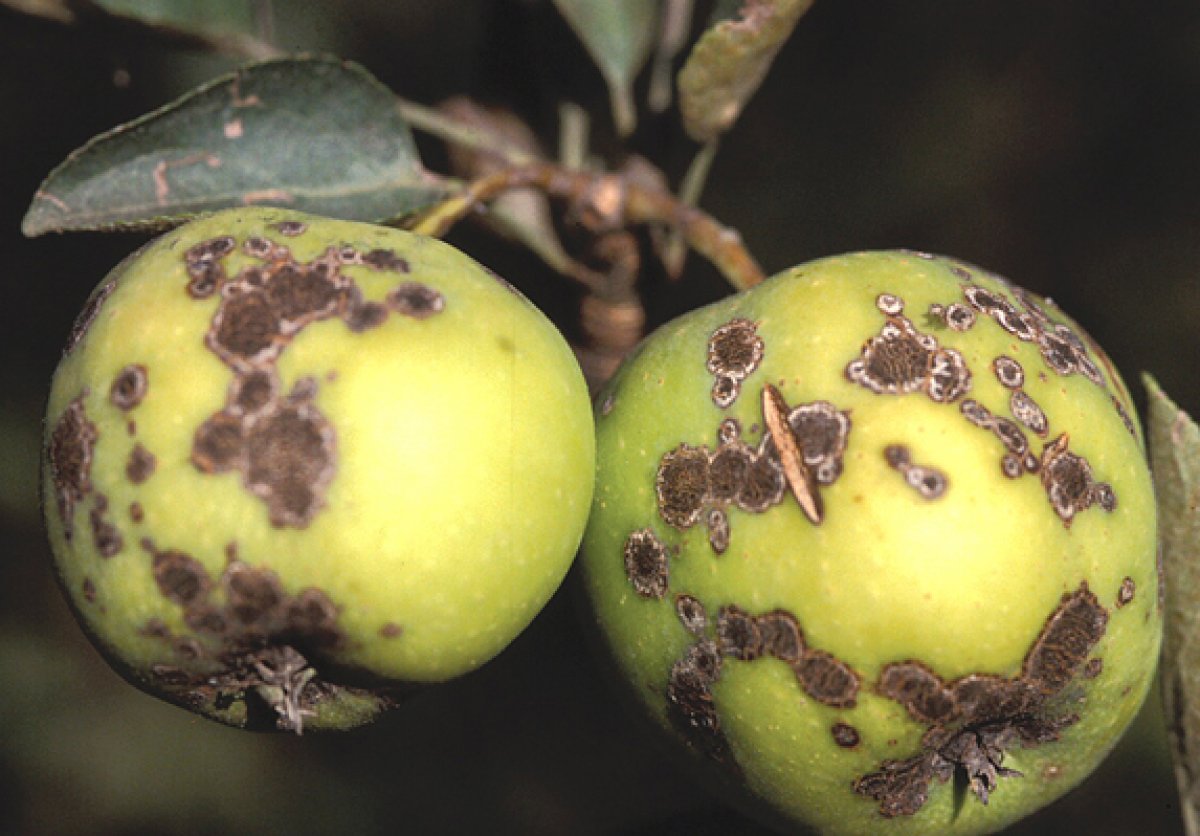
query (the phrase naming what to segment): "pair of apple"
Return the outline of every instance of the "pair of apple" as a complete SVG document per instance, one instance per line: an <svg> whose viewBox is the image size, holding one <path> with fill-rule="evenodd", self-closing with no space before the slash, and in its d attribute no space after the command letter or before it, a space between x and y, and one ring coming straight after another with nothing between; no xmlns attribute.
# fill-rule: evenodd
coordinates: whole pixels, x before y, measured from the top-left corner
<svg viewBox="0 0 1200 836"><path fill-rule="evenodd" d="M997 277L948 259L901 252L858 254L800 265L747 292L681 317L647 338L592 405L571 351L552 324L510 286L446 244L399 231L256 207L220 213L174 230L132 256L103 281L81 314L55 377L48 407L43 493L58 576L83 626L119 670L142 688L230 725L341 729L370 719L409 686L453 678L492 659L529 623L560 583L583 539L583 580L618 669L670 736L786 818L832 832L978 832L998 827L1055 798L1088 775L1128 724L1148 689L1160 633L1153 494L1129 394L1101 351L1057 309ZM955 798L954 777L965 779L977 801Z"/></svg>

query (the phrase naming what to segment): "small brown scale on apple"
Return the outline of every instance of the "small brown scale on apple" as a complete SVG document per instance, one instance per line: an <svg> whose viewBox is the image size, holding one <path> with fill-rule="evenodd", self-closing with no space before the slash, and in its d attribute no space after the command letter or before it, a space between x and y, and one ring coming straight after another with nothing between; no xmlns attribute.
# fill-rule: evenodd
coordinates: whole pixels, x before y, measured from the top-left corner
<svg viewBox="0 0 1200 836"><path fill-rule="evenodd" d="M854 791L878 802L882 816L915 815L925 803L933 778L946 783L958 770L964 772L972 791L985 805L1001 777L1020 777L1020 773L1002 766L1006 749L1018 743L1026 747L1058 740L1062 730L1078 721L1078 715L1056 711L1054 702L1076 676L1099 676L1101 666L1087 657L1106 631L1109 614L1083 581L1074 592L1064 595L1025 657L1020 674L1010 677L973 673L947 683L919 661L888 664L881 672L875 690L902 705L913 719L929 727L922 739L922 752L908 759L884 761L880 770L863 776L855 782Z"/></svg>
<svg viewBox="0 0 1200 836"><path fill-rule="evenodd" d="M888 445L884 451L884 457L889 466L901 473L909 487L913 488L922 498L930 500L940 498L947 489L949 482L945 474L933 467L918 465L912 462L909 449L903 445Z"/></svg>

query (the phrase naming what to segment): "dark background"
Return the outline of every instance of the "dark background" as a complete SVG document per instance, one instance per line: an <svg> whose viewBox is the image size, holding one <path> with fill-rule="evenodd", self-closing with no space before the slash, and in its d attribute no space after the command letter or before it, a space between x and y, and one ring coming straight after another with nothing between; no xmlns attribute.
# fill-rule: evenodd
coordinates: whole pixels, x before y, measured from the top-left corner
<svg viewBox="0 0 1200 836"><path fill-rule="evenodd" d="M36 475L42 405L69 324L91 287L142 238L85 234L22 240L18 223L41 178L86 138L168 101L234 63L110 30L71 29L0 10L0 341L0 832L52 834L396 832L522 834L756 834L764 830L693 783L621 709L591 658L567 589L504 654L473 676L427 691L370 727L346 734L297 738L243 733L200 720L131 689L105 666L74 624L53 582L37 509ZM767 271L844 250L902 246L956 255L1054 298L1105 346L1145 404L1137 374L1150 370L1183 407L1198 413L1200 270L1200 4L1172 0L870 3L863 0L818 0L718 155L702 205L744 237ZM548 3L447 0L436 2L276 3L276 41L283 49L324 49L359 61L401 95L427 104L461 92L517 106L552 143L555 108L564 97L588 107L603 135L609 114L600 78ZM1013 833L1168 834L1181 832L1156 696L1114 754L1083 788L1014 829ZM574 294L524 254L465 228L452 237L518 285L574 333ZM646 301L654 322L726 292L713 272L693 258L683 286L652 285ZM643 123L636 144L678 177L693 150L665 119Z"/></svg>

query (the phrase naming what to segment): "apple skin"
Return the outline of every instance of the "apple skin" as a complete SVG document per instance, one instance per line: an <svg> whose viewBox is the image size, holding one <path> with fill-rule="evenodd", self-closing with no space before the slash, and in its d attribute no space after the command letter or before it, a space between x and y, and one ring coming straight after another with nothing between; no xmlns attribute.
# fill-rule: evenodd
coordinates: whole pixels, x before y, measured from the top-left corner
<svg viewBox="0 0 1200 836"><path fill-rule="evenodd" d="M583 586L618 677L654 723L715 780L771 819L832 834L971 834L999 830L1069 791L1094 769L1126 729L1145 697L1157 659L1162 622L1155 505L1142 439L1127 389L1100 349L1056 307L979 268L946 258L898 251L850 254L796 266L750 290L681 316L649 336L597 397L597 485L581 560ZM783 452L789 426L794 455Z"/></svg>
<svg viewBox="0 0 1200 836"><path fill-rule="evenodd" d="M48 404L43 479L46 524L60 582L84 629L123 675L150 692L237 727L343 728L367 721L407 687L450 679L477 668L505 648L536 615L566 575L586 523L594 475L594 435L588 390L572 352L550 321L512 287L446 243L405 232L265 207L220 212L170 231L127 259L103 281L80 316L54 378Z"/></svg>

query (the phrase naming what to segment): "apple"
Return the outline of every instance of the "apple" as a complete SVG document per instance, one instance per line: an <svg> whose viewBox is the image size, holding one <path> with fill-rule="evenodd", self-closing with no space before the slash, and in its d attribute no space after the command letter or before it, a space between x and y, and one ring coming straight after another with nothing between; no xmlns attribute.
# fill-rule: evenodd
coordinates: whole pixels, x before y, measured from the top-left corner
<svg viewBox="0 0 1200 836"><path fill-rule="evenodd" d="M139 687L222 722L245 727L343 728L367 721L411 687L457 677L491 660L527 626L561 582L575 554L586 521L594 476L592 413L584 379L568 345L549 321L513 287L446 243L406 232L267 208L243 208L216 213L168 232L124 261L102 282L79 317L53 381L47 412L43 481L46 522L60 584L86 632L119 670Z"/></svg>
<svg viewBox="0 0 1200 836"><path fill-rule="evenodd" d="M794 266L750 290L682 316L649 336L598 397L596 490L583 548L582 576L597 626L620 678L664 734L767 816L832 834L964 834L996 831L1069 791L1096 767L1134 717L1151 683L1162 627L1154 500L1141 431L1125 384L1100 348L1056 306L984 270L948 258L900 251L851 254Z"/></svg>

